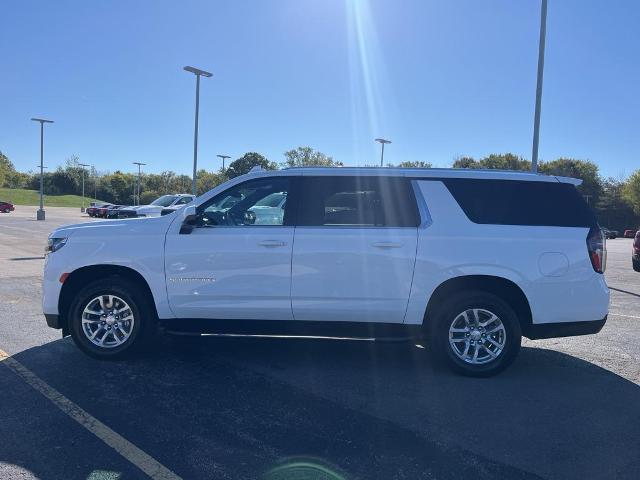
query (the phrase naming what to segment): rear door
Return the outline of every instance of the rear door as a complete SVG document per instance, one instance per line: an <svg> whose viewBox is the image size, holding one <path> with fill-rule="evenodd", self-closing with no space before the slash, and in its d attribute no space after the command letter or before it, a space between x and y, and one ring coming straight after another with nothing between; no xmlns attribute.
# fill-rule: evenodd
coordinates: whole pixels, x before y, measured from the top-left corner
<svg viewBox="0 0 640 480"><path fill-rule="evenodd" d="M294 320L403 323L412 281L416 250L419 215L410 183L405 178L338 176L302 177L292 260L292 282L291 297Z"/></svg>

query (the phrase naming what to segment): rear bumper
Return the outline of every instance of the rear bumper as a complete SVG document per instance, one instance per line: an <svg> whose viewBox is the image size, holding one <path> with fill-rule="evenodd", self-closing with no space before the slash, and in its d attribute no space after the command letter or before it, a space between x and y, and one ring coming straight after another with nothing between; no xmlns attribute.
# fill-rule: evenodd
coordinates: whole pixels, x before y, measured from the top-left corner
<svg viewBox="0 0 640 480"><path fill-rule="evenodd" d="M117 214L116 218L133 218L137 217L137 216L136 212L128 211L119 211Z"/></svg>
<svg viewBox="0 0 640 480"><path fill-rule="evenodd" d="M603 319L592 321L567 322L559 323L537 324L529 325L524 333L526 337L533 340L538 339L553 338L584 335L595 334L601 331L607 320L607 315Z"/></svg>

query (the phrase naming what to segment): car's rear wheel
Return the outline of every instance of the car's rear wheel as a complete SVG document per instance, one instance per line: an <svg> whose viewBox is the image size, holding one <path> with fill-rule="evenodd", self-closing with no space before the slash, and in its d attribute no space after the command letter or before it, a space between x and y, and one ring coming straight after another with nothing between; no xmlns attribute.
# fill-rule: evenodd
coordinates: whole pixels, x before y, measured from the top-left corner
<svg viewBox="0 0 640 480"><path fill-rule="evenodd" d="M640 261L638 260L632 259L632 262L633 270L637 272L640 272Z"/></svg>
<svg viewBox="0 0 640 480"><path fill-rule="evenodd" d="M103 359L120 358L138 349L155 326L155 314L149 299L137 286L121 277L114 276L88 284L77 293L70 307L68 320L72 339L81 350L92 357Z"/></svg>
<svg viewBox="0 0 640 480"><path fill-rule="evenodd" d="M510 305L494 294L483 292L470 292L457 295L449 300L438 312L430 325L429 342L434 357L455 371L464 375L483 377L497 374L512 363L520 349L521 343L521 332L520 323L516 314Z"/></svg>

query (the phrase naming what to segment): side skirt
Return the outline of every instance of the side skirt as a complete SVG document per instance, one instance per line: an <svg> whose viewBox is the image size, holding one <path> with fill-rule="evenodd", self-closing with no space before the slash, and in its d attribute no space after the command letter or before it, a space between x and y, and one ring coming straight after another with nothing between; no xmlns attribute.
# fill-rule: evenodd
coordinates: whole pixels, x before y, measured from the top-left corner
<svg viewBox="0 0 640 480"><path fill-rule="evenodd" d="M168 334L179 335L204 335L208 334L253 335L311 336L316 337L370 339L378 341L401 341L420 340L423 335L422 326L418 325L389 324L383 323L339 322L293 321L271 320L231 320L209 319L159 319L159 325L161 330Z"/></svg>

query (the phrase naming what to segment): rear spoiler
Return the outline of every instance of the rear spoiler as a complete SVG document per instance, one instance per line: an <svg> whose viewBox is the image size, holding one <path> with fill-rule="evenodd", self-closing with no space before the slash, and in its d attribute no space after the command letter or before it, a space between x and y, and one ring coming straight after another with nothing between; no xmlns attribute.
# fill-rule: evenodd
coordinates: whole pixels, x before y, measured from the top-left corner
<svg viewBox="0 0 640 480"><path fill-rule="evenodd" d="M559 176L555 176L556 179L561 183L566 183L571 184L575 186L580 186L583 182L583 180L581 179L576 178Z"/></svg>

